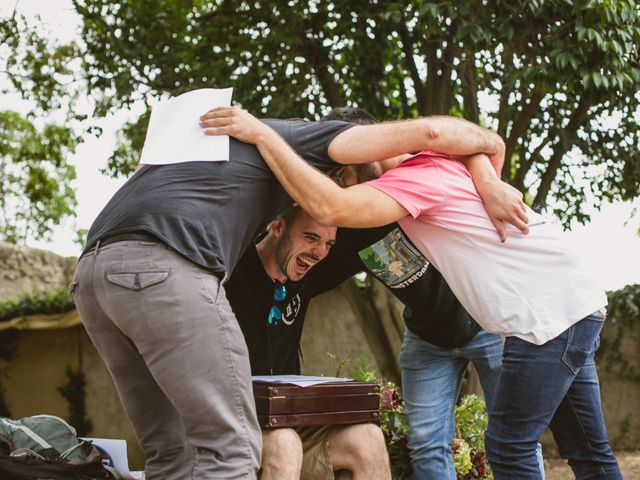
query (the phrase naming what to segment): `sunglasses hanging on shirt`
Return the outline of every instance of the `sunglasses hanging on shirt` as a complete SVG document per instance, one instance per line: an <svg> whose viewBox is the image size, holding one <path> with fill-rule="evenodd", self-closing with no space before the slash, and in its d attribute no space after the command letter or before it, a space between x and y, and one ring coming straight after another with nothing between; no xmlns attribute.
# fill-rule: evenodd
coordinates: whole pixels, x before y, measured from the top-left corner
<svg viewBox="0 0 640 480"><path fill-rule="evenodd" d="M273 300L274 302L269 312L268 319L268 325L273 326L277 325L281 321L283 314L284 302L286 298L286 288L284 284L276 282L274 290Z"/></svg>

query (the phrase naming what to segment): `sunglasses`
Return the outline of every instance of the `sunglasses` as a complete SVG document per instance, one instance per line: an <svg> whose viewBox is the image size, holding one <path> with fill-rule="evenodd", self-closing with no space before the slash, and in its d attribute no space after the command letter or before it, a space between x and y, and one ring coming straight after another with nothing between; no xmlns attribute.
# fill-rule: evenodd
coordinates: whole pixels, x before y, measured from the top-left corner
<svg viewBox="0 0 640 480"><path fill-rule="evenodd" d="M282 303L286 298L286 288L284 284L280 283L276 283L274 291L273 299L274 303L271 308L269 312L268 319L268 323L270 326L274 326L278 324L281 320L283 315L282 309L283 307Z"/></svg>

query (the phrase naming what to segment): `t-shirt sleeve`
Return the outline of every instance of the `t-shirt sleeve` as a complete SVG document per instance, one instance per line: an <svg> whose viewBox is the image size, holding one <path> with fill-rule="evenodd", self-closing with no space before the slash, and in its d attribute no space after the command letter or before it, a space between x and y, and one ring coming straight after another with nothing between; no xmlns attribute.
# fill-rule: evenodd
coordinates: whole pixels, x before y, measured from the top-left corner
<svg viewBox="0 0 640 480"><path fill-rule="evenodd" d="M306 283L310 285L309 291L312 296L316 296L333 289L337 287L350 277L362 270L359 265L355 262L352 254L351 257L342 245L338 241L336 244L331 250L328 256L317 265L313 269L309 274L310 279Z"/></svg>
<svg viewBox="0 0 640 480"><path fill-rule="evenodd" d="M405 208L411 216L415 218L441 206L445 198L444 185L439 171L434 162L421 156L414 159L406 161L397 167L387 171L379 178L365 183L388 195Z"/></svg>
<svg viewBox="0 0 640 480"><path fill-rule="evenodd" d="M304 158L308 163L321 170L326 171L339 165L330 159L328 153L328 149L331 141L339 134L355 125L340 121L329 121L315 122L297 121L275 120L270 119L263 121L276 130L298 154Z"/></svg>

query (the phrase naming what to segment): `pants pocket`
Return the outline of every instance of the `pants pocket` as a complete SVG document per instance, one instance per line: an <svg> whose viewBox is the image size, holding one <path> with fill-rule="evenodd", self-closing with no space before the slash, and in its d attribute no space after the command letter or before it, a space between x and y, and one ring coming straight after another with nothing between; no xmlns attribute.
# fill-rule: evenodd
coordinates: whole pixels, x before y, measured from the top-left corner
<svg viewBox="0 0 640 480"><path fill-rule="evenodd" d="M604 320L601 314L597 313L585 318L571 327L568 333L567 345L562 357L563 363L575 374L592 358L599 345L599 336Z"/></svg>
<svg viewBox="0 0 640 480"><path fill-rule="evenodd" d="M563 355L562 360L564 364L571 370L574 375L578 373L580 369L586 362L590 352L588 351L573 347L569 344Z"/></svg>
<svg viewBox="0 0 640 480"><path fill-rule="evenodd" d="M146 271L142 272L129 272L107 273L106 277L108 281L114 284L131 290L138 291L160 283L166 280L170 275L170 271Z"/></svg>

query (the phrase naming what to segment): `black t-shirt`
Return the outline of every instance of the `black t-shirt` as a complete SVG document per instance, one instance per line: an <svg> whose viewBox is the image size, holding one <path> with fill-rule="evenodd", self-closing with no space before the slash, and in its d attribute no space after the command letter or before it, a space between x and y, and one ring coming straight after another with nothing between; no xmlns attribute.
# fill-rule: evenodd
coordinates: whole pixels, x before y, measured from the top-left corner
<svg viewBox="0 0 640 480"><path fill-rule="evenodd" d="M364 229L350 229L342 228L338 230L337 240L328 257L314 268L314 278L320 286L317 293L321 293L336 286L355 273L365 271L377 277L405 306L403 315L407 328L412 332L428 342L443 348L453 348L465 345L476 335L480 327L463 308L438 270L434 268L411 242L397 224L393 224L381 227Z"/></svg>
<svg viewBox="0 0 640 480"><path fill-rule="evenodd" d="M270 308L273 304L274 284L265 271L254 247L248 248L225 287L229 301L243 332L248 347L253 375L282 374L300 374L299 346L308 305L313 297L334 288L356 273L365 270L379 278L405 305L403 316L408 328L423 339L442 348L453 348L465 345L476 335L480 328L464 309L439 273L408 240L396 223L383 227L364 229L339 229L336 243L325 260L314 266L300 282L286 282L287 298L283 321L274 327L268 326L267 319Z"/></svg>
<svg viewBox="0 0 640 480"><path fill-rule="evenodd" d="M225 287L226 294L244 335L249 352L252 375L267 375L300 374L299 347L306 311L312 297L316 295L318 289L328 289L320 280L316 281L314 274L315 267L299 282L285 282L287 294L284 304L282 320L276 326L269 326L267 320L270 309L273 304L273 299L275 284L266 272L260 260L255 247L250 246L245 252Z"/></svg>
<svg viewBox="0 0 640 480"><path fill-rule="evenodd" d="M239 142L230 138L230 160L226 162L189 162L162 166L145 165L120 188L98 216L89 231L84 253L98 241L114 235L132 232L148 232L195 263L213 272L230 274L243 252L255 236L291 201L260 156L255 146ZM328 157L328 147L334 137L353 125L339 121L316 122L265 120L307 161L323 171L337 166Z"/></svg>

